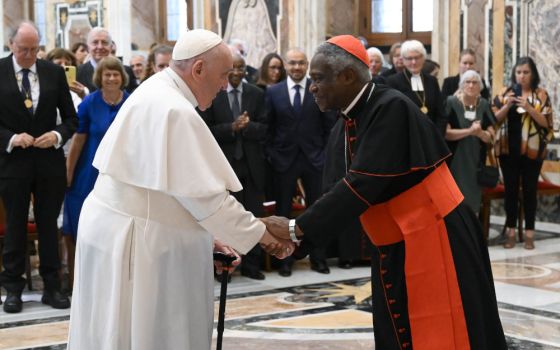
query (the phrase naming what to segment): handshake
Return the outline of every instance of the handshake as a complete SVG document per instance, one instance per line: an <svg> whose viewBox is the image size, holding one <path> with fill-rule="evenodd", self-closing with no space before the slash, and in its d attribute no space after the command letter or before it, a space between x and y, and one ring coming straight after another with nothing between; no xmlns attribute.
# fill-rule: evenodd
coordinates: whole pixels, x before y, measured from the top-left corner
<svg viewBox="0 0 560 350"><path fill-rule="evenodd" d="M266 230L259 243L264 250L269 254L274 256L279 259L283 259L293 254L297 243L293 242L290 236L289 223L289 219L277 216L271 216L259 219L266 225ZM295 232L298 237L302 236L302 233L296 225L295 227Z"/></svg>

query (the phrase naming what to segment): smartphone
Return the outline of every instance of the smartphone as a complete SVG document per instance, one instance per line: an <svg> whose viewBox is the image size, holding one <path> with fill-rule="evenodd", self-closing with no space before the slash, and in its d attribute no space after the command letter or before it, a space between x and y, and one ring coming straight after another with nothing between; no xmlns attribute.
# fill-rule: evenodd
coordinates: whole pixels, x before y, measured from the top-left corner
<svg viewBox="0 0 560 350"><path fill-rule="evenodd" d="M522 92L521 85L519 84L514 84L512 88L515 98L516 97L522 96Z"/></svg>
<svg viewBox="0 0 560 350"><path fill-rule="evenodd" d="M76 67L74 66L66 66L64 67L68 85L70 85L76 81Z"/></svg>

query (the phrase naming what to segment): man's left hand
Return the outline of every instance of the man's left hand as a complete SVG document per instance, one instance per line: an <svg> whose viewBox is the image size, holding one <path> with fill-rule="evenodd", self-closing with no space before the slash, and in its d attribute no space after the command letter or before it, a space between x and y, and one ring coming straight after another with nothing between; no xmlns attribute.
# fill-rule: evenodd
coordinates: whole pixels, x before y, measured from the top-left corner
<svg viewBox="0 0 560 350"><path fill-rule="evenodd" d="M53 132L47 132L35 139L33 146L39 148L43 148L43 149L52 147L56 145L58 141L58 139L55 133Z"/></svg>

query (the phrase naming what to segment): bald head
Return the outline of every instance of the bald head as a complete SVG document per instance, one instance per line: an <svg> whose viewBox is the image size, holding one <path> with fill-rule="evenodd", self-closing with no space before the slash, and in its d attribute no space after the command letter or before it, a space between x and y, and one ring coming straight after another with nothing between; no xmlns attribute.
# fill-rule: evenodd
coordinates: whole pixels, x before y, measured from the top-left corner
<svg viewBox="0 0 560 350"><path fill-rule="evenodd" d="M17 63L23 68L29 68L36 62L37 56L36 56L39 49L40 34L37 28L32 22L24 21L19 24L12 32L10 39L10 47Z"/></svg>

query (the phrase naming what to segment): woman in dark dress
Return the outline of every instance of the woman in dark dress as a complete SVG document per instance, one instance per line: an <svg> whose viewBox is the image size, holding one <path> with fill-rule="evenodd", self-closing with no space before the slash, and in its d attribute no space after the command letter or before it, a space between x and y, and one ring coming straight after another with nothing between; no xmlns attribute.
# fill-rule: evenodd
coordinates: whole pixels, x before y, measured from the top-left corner
<svg viewBox="0 0 560 350"><path fill-rule="evenodd" d="M525 249L534 249L534 229L537 201L537 184L543 162L547 152L547 144L552 137L553 116L550 100L547 91L539 86L540 78L534 61L529 57L522 57L517 62L512 71L511 78L511 85L503 89L493 101L493 109L499 125L495 150L499 158L504 181L505 193L506 225L506 237L505 248L512 248L516 245L515 230L518 212L520 186L523 192L522 198L525 222Z"/></svg>
<svg viewBox="0 0 560 350"><path fill-rule="evenodd" d="M486 157L486 144L490 143L494 137L493 125L495 120L488 101L480 96L482 82L478 73L470 69L462 75L457 94L448 97L446 105L446 114L449 122L446 134L446 140L453 142L453 157L449 164L451 172L465 198L465 202L475 213L479 212L481 201L481 188L477 180L477 170L480 165L481 157Z"/></svg>
<svg viewBox="0 0 560 350"><path fill-rule="evenodd" d="M476 57L475 52L471 49L467 48L460 52L459 67L459 74L445 78L443 82L442 89L442 93L444 101L448 98L447 97L452 95L458 90L459 86L459 82L462 74L469 70L475 70L476 62ZM484 80L482 80L481 93L480 93L482 97L488 100L490 99L490 93Z"/></svg>

